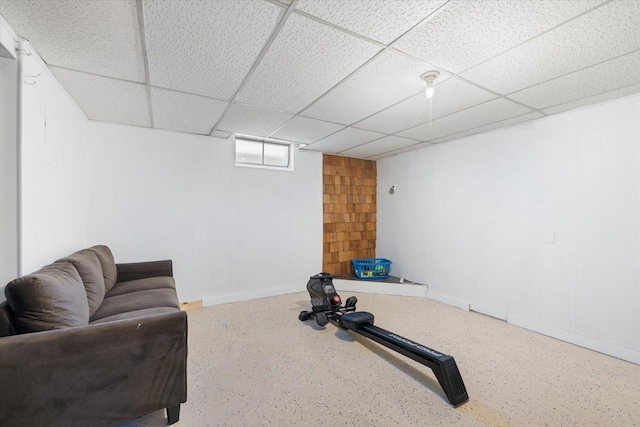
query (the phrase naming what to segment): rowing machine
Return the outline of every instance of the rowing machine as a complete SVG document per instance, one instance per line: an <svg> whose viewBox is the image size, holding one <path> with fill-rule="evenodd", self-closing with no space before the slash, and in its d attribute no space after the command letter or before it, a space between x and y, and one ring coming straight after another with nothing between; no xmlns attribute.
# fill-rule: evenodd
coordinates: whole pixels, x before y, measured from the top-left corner
<svg viewBox="0 0 640 427"><path fill-rule="evenodd" d="M303 321L314 319L319 326L325 326L329 321L342 328L355 332L404 355L432 369L450 403L454 406L458 406L468 401L468 395L460 373L453 357L434 350L418 343L373 325L375 320L373 314L356 310L357 299L353 296L347 299L344 306L333 285L333 277L328 273L320 273L310 277L307 288L311 298L312 310L299 312L299 320Z"/></svg>

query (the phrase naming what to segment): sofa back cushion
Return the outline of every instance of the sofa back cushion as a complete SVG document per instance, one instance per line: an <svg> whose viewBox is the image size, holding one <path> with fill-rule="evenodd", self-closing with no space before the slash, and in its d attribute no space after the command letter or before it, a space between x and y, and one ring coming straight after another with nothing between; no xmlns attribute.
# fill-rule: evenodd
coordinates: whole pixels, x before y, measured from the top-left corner
<svg viewBox="0 0 640 427"><path fill-rule="evenodd" d="M5 297L14 314L15 325L19 333L35 332L87 325L89 318L89 309L86 292L79 274L75 267L70 262L57 262L42 268L38 271L14 280L5 287Z"/></svg>
<svg viewBox="0 0 640 427"><path fill-rule="evenodd" d="M100 261L94 251L85 249L74 253L60 260L70 262L77 270L83 282L87 296L89 308L90 316L96 312L104 300L105 294L105 282Z"/></svg>
<svg viewBox="0 0 640 427"><path fill-rule="evenodd" d="M0 302L0 338L7 336L15 335L17 333L15 329L13 317L13 313L6 301Z"/></svg>
<svg viewBox="0 0 640 427"><path fill-rule="evenodd" d="M97 245L87 249L94 252L97 256L101 265L105 284L105 292L108 293L114 286L117 280L117 268L110 248L104 245Z"/></svg>

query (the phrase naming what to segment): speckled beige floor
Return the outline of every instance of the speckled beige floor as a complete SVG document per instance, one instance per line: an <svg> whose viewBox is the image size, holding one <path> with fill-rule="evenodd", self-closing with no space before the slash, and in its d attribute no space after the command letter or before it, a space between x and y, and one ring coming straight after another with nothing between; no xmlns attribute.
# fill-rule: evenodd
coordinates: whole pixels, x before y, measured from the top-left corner
<svg viewBox="0 0 640 427"><path fill-rule="evenodd" d="M640 366L594 352L509 325L498 320L422 298L358 294L358 309L374 313L377 325L455 357L471 400L456 409L449 405L431 371L422 365L367 340L340 330L331 324L320 330L313 321L301 322L296 318L300 310L309 308L308 294L300 293L204 308L189 312L188 402L182 406L180 422L175 426L258 426L262 425L383 426L510 426L640 426ZM165 413L160 411L122 426L166 426Z"/></svg>

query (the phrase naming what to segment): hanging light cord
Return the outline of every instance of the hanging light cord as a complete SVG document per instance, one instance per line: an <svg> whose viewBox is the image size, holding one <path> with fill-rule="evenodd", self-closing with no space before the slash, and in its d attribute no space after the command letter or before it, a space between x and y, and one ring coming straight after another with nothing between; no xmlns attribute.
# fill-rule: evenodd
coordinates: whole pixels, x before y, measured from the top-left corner
<svg viewBox="0 0 640 427"><path fill-rule="evenodd" d="M432 130L432 104L433 90L434 80L437 79L440 74L441 73L435 70L426 72L421 75L421 79L427 83L426 95L429 99L429 129Z"/></svg>
<svg viewBox="0 0 640 427"><path fill-rule="evenodd" d="M432 114L432 98L429 98L429 121L430 129L431 131Z"/></svg>

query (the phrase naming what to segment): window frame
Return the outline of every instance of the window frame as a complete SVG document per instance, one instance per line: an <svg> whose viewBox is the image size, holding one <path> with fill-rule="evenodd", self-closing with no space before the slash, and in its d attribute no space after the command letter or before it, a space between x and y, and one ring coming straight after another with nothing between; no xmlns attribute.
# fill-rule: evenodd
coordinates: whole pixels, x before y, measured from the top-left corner
<svg viewBox="0 0 640 427"><path fill-rule="evenodd" d="M263 138L238 134L233 134L232 138L234 146L234 165L238 167L277 170L282 171L294 171L294 149L295 143L271 138ZM237 141L238 139L251 142L262 144L262 163L260 164L256 163L244 162L236 160L238 152L237 151ZM281 166L265 164L264 153L264 148L265 144L269 144L286 146L288 150L288 162L287 166Z"/></svg>

